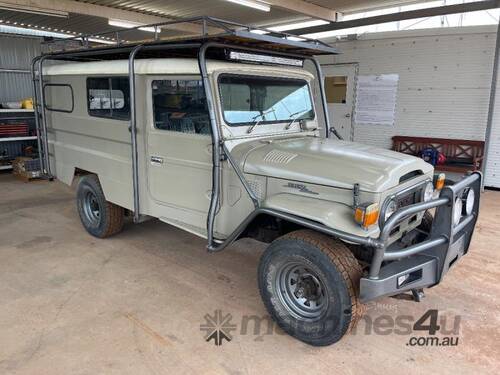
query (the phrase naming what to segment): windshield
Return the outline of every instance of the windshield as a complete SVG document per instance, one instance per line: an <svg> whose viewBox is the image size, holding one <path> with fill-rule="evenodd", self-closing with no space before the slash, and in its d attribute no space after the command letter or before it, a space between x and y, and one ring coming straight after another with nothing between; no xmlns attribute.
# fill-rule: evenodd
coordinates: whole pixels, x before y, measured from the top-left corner
<svg viewBox="0 0 500 375"><path fill-rule="evenodd" d="M218 80L224 118L228 125L235 126L285 122L313 119L314 113L309 87L305 80L247 76L224 75Z"/></svg>

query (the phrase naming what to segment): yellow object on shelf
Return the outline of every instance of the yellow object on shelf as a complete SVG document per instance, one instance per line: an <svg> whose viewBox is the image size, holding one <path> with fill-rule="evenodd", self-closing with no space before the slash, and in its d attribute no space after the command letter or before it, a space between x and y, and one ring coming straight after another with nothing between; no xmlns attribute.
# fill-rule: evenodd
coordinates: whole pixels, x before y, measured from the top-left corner
<svg viewBox="0 0 500 375"><path fill-rule="evenodd" d="M23 100L22 99L21 105L23 109L33 109L33 102L32 98L27 98Z"/></svg>

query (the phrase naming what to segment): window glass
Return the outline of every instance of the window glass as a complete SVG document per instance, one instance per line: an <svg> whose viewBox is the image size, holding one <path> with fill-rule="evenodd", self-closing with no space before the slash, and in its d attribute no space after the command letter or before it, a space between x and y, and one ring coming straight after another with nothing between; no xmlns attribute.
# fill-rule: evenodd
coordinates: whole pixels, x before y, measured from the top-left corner
<svg viewBox="0 0 500 375"><path fill-rule="evenodd" d="M153 80L152 85L154 124L157 129L198 134L210 134L210 123L206 101L205 94L201 80Z"/></svg>
<svg viewBox="0 0 500 375"><path fill-rule="evenodd" d="M347 95L347 82L348 76L331 76L325 78L325 90L327 102L330 103L345 104Z"/></svg>
<svg viewBox="0 0 500 375"><path fill-rule="evenodd" d="M113 118L113 119L128 120L130 115L129 92L129 84L128 77L101 77L97 78L88 78L87 82L88 96L88 108L89 114L93 116Z"/></svg>
<svg viewBox="0 0 500 375"><path fill-rule="evenodd" d="M219 87L225 121L230 125L234 126L269 123L288 122L292 120L314 119L314 112L309 87L306 81L293 79L281 79L260 77L225 75L220 78Z"/></svg>
<svg viewBox="0 0 500 375"><path fill-rule="evenodd" d="M73 91L71 86L66 84L46 84L44 88L45 108L48 110L60 112L65 112L69 113L73 111L74 107L74 100Z"/></svg>

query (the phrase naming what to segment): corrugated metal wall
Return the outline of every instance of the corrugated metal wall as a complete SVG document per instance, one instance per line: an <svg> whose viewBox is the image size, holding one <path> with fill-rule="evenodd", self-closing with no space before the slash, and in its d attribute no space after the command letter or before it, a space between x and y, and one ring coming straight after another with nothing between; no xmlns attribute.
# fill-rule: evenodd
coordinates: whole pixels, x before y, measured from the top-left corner
<svg viewBox="0 0 500 375"><path fill-rule="evenodd" d="M0 102L14 101L18 101L24 98L32 96L32 90L30 74L26 73L21 73L5 72L5 70L19 70L28 72L30 68L31 60L40 53L40 38L31 38L0 35Z"/></svg>
<svg viewBox="0 0 500 375"><path fill-rule="evenodd" d="M337 63L358 62L360 75L397 73L400 77L396 113L395 126L365 125L354 125L354 140L386 148L391 148L391 137L395 135L421 136L479 140L484 140L487 118L496 36L496 27L469 28L412 32L400 32L398 36L368 36L372 38L337 43L338 48L343 52L340 56L321 58L322 63ZM499 180L495 184L500 187L500 112L493 121L498 138L497 154L496 164L490 163L491 167L488 176L495 174ZM487 183L493 186L492 180L487 178ZM499 111L500 111L500 98L497 97Z"/></svg>

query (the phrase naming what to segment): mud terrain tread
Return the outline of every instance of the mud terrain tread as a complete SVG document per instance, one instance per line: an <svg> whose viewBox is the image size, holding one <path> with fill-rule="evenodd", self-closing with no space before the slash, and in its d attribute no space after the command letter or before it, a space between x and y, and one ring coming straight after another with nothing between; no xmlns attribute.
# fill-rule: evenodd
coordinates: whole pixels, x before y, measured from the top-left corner
<svg viewBox="0 0 500 375"><path fill-rule="evenodd" d="M427 232L431 232L434 217L433 216L430 211L426 211L423 216L421 223L419 226L419 228Z"/></svg>
<svg viewBox="0 0 500 375"><path fill-rule="evenodd" d="M122 230L123 226L124 216L123 208L112 203L106 202L107 208L106 212L108 217L108 223L109 223L105 232L103 235L104 237L108 237L118 233Z"/></svg>
<svg viewBox="0 0 500 375"><path fill-rule="evenodd" d="M362 275L362 269L357 260L347 246L338 240L311 230L304 229L288 233L283 238L298 240L311 244L321 250L332 262L341 274L346 283L351 299L351 320L346 332L347 333L353 329L362 317L364 312L364 306L359 300L359 289L360 279Z"/></svg>
<svg viewBox="0 0 500 375"><path fill-rule="evenodd" d="M97 189L96 193L100 196L105 203L105 209L106 221L105 219L106 226L103 232L98 237L103 238L109 237L118 233L122 230L124 222L124 209L121 207L106 200L98 176L94 174L88 174L81 178L93 181L93 186Z"/></svg>

